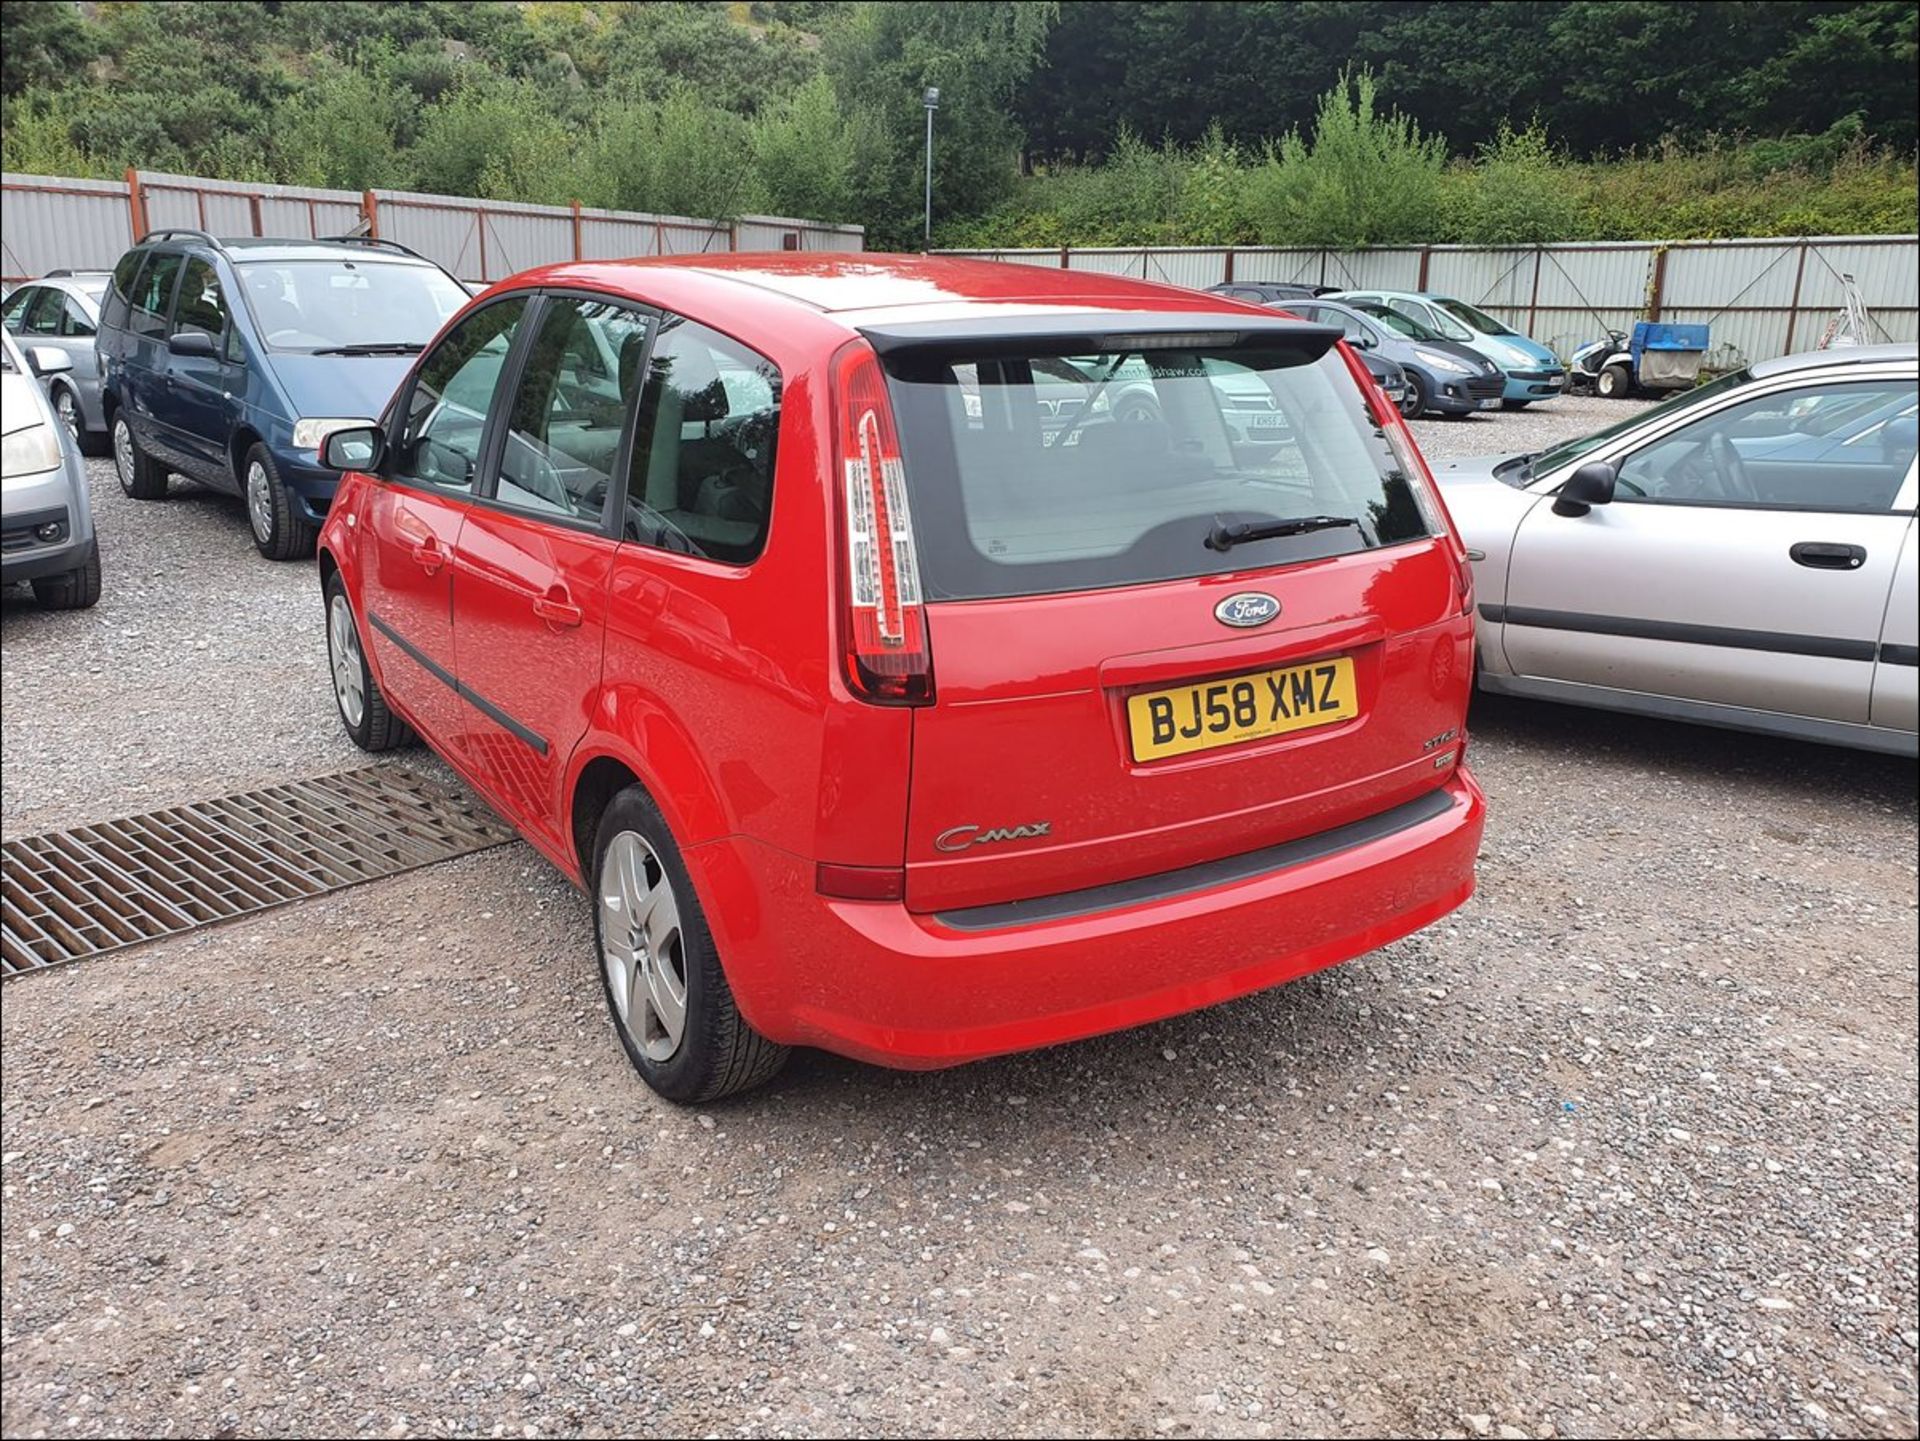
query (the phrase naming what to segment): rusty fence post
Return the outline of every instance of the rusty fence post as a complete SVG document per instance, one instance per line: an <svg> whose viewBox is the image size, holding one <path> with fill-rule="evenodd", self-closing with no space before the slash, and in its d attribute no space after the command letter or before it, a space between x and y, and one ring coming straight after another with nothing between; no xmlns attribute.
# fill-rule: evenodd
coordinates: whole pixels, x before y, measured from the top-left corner
<svg viewBox="0 0 1920 1441"><path fill-rule="evenodd" d="M1809 246L1808 240L1804 237L1800 240L1798 259L1793 289L1789 306L1788 321L1783 354L1793 354L1793 344L1801 298L1804 275Z"/></svg>
<svg viewBox="0 0 1920 1441"><path fill-rule="evenodd" d="M368 226L368 235L374 239L380 239L380 231L377 196L372 189L363 190L362 203L363 216Z"/></svg>
<svg viewBox="0 0 1920 1441"><path fill-rule="evenodd" d="M578 262L583 259L582 230L582 204L576 199L571 202L573 261Z"/></svg>
<svg viewBox="0 0 1920 1441"><path fill-rule="evenodd" d="M125 170L125 181L128 187L129 217L133 242L137 244L148 232L148 223L144 196L139 171L130 166Z"/></svg>

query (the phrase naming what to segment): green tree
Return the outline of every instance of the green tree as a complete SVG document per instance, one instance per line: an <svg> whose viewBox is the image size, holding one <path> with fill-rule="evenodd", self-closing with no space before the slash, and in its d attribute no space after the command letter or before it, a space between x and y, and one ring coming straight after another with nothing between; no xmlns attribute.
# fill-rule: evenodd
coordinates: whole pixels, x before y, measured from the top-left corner
<svg viewBox="0 0 1920 1441"><path fill-rule="evenodd" d="M775 111L763 114L754 126L752 149L755 177L754 202L766 214L842 221L853 214L852 192L857 140L852 122L844 115L830 82L824 75L816 75Z"/></svg>
<svg viewBox="0 0 1920 1441"><path fill-rule="evenodd" d="M1380 112L1373 75L1364 71L1346 76L1321 101L1310 141L1294 131L1285 136L1250 180L1248 204L1262 236L1271 243L1323 245L1344 248L1430 240L1446 157L1444 137L1424 135L1412 119L1396 111Z"/></svg>

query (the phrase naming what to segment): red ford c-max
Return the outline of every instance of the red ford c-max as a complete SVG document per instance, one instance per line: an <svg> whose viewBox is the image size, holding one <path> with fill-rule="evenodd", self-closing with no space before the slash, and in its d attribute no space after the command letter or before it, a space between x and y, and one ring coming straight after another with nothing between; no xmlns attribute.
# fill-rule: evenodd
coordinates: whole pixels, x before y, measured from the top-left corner
<svg viewBox="0 0 1920 1441"><path fill-rule="evenodd" d="M1098 275L936 258L820 254L579 263L527 272L480 295L429 346L378 426L334 433L323 454L345 476L319 542L332 672L342 723L370 751L419 733L558 867L591 891L602 977L620 1040L648 1084L677 1102L712 1098L765 1080L798 1043L900 1067L933 1067L1103 1032L1221 1001L1342 961L1433 922L1469 896L1485 803L1461 760L1472 667L1470 570L1409 433L1332 329L1210 295Z"/></svg>

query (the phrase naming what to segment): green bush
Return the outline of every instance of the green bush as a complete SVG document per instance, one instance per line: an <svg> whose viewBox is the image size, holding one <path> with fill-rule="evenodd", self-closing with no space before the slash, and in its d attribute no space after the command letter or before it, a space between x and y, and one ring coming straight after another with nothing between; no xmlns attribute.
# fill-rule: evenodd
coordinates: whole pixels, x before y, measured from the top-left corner
<svg viewBox="0 0 1920 1441"><path fill-rule="evenodd" d="M1503 124L1496 138L1483 146L1474 164L1459 167L1449 177L1445 212L1450 239L1465 243L1491 245L1549 243L1582 237L1582 203L1579 179L1553 150L1543 129L1534 124L1518 132Z"/></svg>
<svg viewBox="0 0 1920 1441"><path fill-rule="evenodd" d="M1382 114L1376 104L1376 84L1370 72L1343 75L1340 84L1321 98L1310 141L1291 131L1268 154L1249 179L1248 206L1261 239L1270 244L1300 244L1344 248L1418 242L1432 237L1446 158L1444 137L1423 135L1414 120L1396 111Z"/></svg>

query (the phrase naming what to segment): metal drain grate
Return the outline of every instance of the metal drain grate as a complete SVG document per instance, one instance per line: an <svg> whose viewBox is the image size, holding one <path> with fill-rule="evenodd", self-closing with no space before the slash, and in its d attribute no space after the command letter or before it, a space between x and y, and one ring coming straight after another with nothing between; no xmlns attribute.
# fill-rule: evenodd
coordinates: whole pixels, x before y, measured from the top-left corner
<svg viewBox="0 0 1920 1441"><path fill-rule="evenodd" d="M483 849L514 839L511 831L468 797L395 769L377 766L7 842L0 849L0 969L6 978L126 947Z"/></svg>

